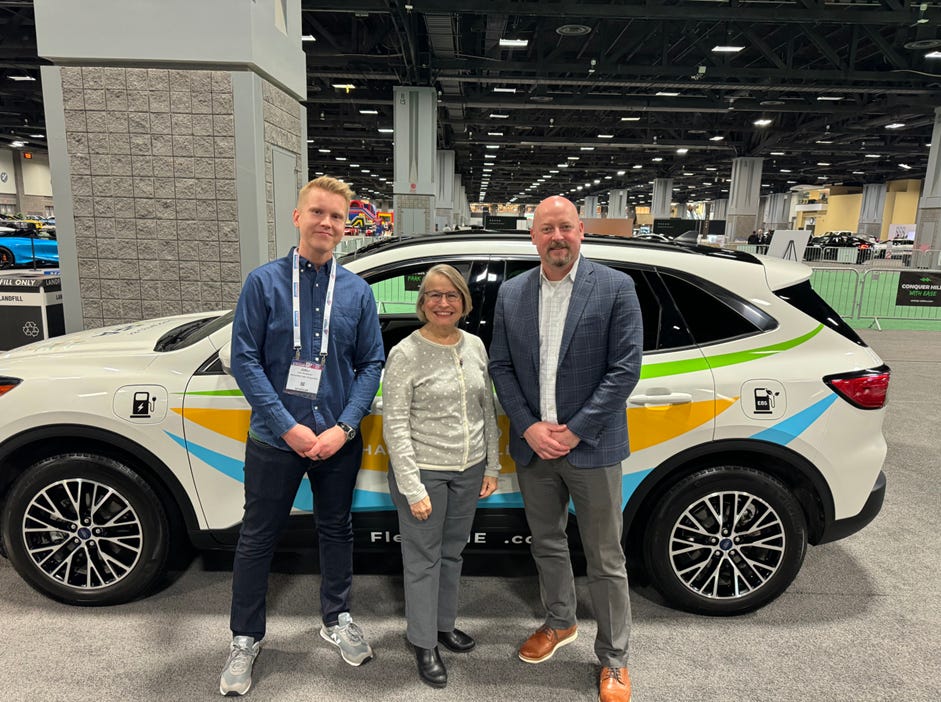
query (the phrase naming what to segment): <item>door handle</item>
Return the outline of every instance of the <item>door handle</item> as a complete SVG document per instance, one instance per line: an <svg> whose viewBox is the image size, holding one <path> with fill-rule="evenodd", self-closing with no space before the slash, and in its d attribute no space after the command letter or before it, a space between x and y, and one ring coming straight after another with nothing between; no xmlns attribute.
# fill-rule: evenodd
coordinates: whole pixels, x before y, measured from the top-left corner
<svg viewBox="0 0 941 702"><path fill-rule="evenodd" d="M643 394L633 395L628 398L628 403L632 405L666 405L692 403L692 395L688 393L667 393L665 394Z"/></svg>

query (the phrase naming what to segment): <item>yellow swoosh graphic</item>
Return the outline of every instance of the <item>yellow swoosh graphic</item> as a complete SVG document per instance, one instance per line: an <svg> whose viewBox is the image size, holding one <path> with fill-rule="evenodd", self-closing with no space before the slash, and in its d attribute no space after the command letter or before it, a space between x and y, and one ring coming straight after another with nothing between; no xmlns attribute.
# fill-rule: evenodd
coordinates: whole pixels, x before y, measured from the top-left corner
<svg viewBox="0 0 941 702"><path fill-rule="evenodd" d="M631 451L637 452L670 440L710 421L737 402L737 397L658 407L640 407L627 409ZM172 408L182 417L219 434L238 441L244 441L247 435L250 417L250 409L188 408ZM389 464L387 451L382 440L382 417L375 415L368 415L362 419L360 429L364 443L362 469L386 472ZM497 418L501 434L499 442L500 459L504 474L515 472L515 464L508 454L509 419L502 415Z"/></svg>

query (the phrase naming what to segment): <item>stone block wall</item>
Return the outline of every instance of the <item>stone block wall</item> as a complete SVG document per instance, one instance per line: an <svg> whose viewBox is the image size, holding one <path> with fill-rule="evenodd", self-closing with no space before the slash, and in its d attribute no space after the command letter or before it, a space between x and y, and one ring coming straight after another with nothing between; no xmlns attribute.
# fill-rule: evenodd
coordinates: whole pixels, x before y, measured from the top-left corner
<svg viewBox="0 0 941 702"><path fill-rule="evenodd" d="M61 72L84 326L89 328L166 315L234 307L241 284L235 176L236 172L232 79L227 71L105 67L62 67Z"/></svg>

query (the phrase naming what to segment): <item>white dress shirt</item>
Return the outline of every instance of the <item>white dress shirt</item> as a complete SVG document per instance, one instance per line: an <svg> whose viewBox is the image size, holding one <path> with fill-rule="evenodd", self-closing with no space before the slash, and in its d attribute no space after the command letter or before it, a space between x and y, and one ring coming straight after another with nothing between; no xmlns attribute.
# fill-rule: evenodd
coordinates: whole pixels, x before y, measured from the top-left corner
<svg viewBox="0 0 941 702"><path fill-rule="evenodd" d="M540 365L539 381L540 385L540 411L542 421L558 424L556 400L556 380L561 342L578 264L578 257L572 267L560 281L549 281L540 265L539 335Z"/></svg>

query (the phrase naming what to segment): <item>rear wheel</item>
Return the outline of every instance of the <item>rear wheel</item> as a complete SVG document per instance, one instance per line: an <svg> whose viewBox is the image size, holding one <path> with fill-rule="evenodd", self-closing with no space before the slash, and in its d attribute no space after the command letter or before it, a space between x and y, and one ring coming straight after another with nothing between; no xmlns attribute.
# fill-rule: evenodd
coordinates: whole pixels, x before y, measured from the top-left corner
<svg viewBox="0 0 941 702"><path fill-rule="evenodd" d="M806 519L797 501L785 485L770 476L746 467L726 466L702 470L681 480L662 497L655 508L645 541L645 561L654 585L669 602L683 609L703 614L728 615L747 612L760 608L780 595L793 580L802 565L807 545Z"/></svg>
<svg viewBox="0 0 941 702"><path fill-rule="evenodd" d="M81 605L106 605L128 601L146 591L163 571L168 551L169 529L166 515L159 499L149 485L131 468L111 458L93 454L65 454L44 459L29 468L17 481L9 494L3 516L3 541L10 560L20 575L37 590L59 601Z"/></svg>
<svg viewBox="0 0 941 702"><path fill-rule="evenodd" d="M12 266L15 264L15 258L12 252L8 249L4 247L0 247L0 268Z"/></svg>

